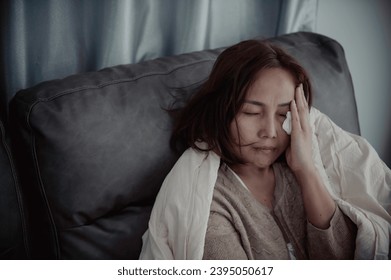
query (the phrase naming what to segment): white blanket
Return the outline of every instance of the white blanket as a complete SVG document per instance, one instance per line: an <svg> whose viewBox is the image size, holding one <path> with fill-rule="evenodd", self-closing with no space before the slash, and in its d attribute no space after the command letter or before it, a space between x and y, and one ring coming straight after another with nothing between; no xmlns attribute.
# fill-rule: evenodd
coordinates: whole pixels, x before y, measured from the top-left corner
<svg viewBox="0 0 391 280"><path fill-rule="evenodd" d="M389 259L391 228L391 171L381 160L375 151L365 139L342 130L327 117L313 107L310 114L313 131L313 154L315 162L327 188L341 209L358 227L355 256L356 259ZM220 159L214 152L204 153L188 148L180 158L167 176L160 190L152 211L148 229L143 237L143 246L140 259L202 259L204 243L213 191L220 163Z"/></svg>

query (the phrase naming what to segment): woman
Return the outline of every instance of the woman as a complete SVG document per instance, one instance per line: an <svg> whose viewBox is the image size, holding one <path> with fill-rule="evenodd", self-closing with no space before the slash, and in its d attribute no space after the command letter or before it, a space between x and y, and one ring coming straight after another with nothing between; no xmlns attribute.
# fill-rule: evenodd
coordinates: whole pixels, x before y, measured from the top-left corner
<svg viewBox="0 0 391 280"><path fill-rule="evenodd" d="M353 258L354 254L356 228L350 219L341 212L327 191L315 167L312 157L311 144L312 134L309 122L309 114L311 99L311 86L307 75L304 70L294 59L279 48L268 43L251 40L242 42L227 49L219 56L208 80L178 116L172 140L174 144L183 139L186 144L196 150L212 151L220 157L222 163L218 172L205 239L203 259L348 259ZM292 131L290 136L281 128L289 110L292 117ZM200 149L199 141L207 144L207 149Z"/></svg>

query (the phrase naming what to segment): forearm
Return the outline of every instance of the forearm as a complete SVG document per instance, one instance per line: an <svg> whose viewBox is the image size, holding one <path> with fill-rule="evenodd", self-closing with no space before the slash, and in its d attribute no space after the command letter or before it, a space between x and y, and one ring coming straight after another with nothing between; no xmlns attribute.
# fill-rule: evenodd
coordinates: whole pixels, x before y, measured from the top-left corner
<svg viewBox="0 0 391 280"><path fill-rule="evenodd" d="M311 224L307 222L307 249L310 259L354 259L355 243L357 228L356 226L337 206L334 214L330 222L330 227L324 230L316 228Z"/></svg>
<svg viewBox="0 0 391 280"><path fill-rule="evenodd" d="M313 225L318 228L323 229L327 229L330 225L330 221L335 211L336 206L334 201L330 195L325 187L321 178L319 174L315 168L311 169L313 170L309 170L300 172L296 172L295 176L301 188L304 206L308 221Z"/></svg>
<svg viewBox="0 0 391 280"><path fill-rule="evenodd" d="M328 228L335 209L335 203L326 189L318 172L313 163L312 153L311 149L312 145L312 131L309 119L309 109L308 104L305 98L302 83L295 91L295 99L291 102L292 122L292 126L291 143L286 152L286 156L289 166L295 175L298 182L301 187L304 207L306 212L308 221L315 226L322 229Z"/></svg>

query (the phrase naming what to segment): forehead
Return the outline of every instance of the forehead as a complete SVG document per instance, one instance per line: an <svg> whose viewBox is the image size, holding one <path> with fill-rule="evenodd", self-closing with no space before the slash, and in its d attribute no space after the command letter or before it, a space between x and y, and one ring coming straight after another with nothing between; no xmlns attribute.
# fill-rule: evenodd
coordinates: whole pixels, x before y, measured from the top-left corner
<svg viewBox="0 0 391 280"><path fill-rule="evenodd" d="M258 72L253 82L249 88L246 94L246 100L253 100L257 101L270 100L275 100L281 102L288 102L294 98L294 92L296 87L296 83L295 79L292 74L288 71L282 68L271 68L269 69L264 69Z"/></svg>

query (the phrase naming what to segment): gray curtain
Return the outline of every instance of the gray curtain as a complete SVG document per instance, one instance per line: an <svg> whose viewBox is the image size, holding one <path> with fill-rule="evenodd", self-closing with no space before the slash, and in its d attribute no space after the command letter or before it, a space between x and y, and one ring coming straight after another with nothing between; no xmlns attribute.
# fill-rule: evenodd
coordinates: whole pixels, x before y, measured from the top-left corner
<svg viewBox="0 0 391 280"><path fill-rule="evenodd" d="M1 80L0 107L2 120L6 115L7 104L18 90L32 86L42 81L61 78L71 74L96 70L113 65L133 63L164 56L230 45L245 39L256 37L268 37L298 31L315 31L317 0L140 0L2 0L1 4Z"/></svg>

